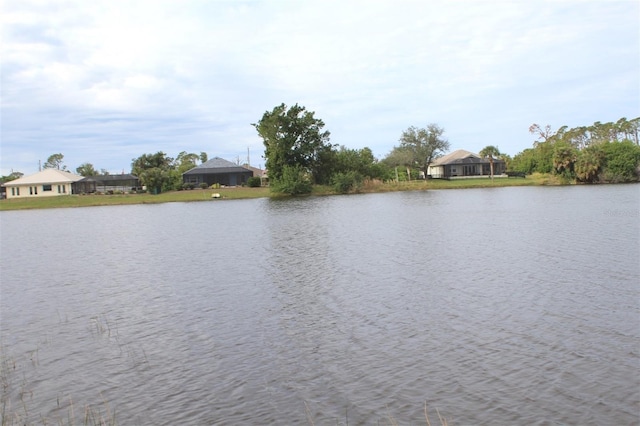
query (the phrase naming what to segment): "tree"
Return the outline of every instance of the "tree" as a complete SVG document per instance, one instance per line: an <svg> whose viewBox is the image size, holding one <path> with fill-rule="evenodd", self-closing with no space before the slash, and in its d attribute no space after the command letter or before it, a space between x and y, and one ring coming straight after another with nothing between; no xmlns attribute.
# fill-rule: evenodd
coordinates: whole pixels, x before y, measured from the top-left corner
<svg viewBox="0 0 640 426"><path fill-rule="evenodd" d="M84 163L77 167L76 170L77 174L87 177L90 176L96 176L99 174L98 172L91 163Z"/></svg>
<svg viewBox="0 0 640 426"><path fill-rule="evenodd" d="M533 148L528 148L515 155L510 163L509 170L513 171L522 172L529 174L535 172L537 167L537 159L536 150Z"/></svg>
<svg viewBox="0 0 640 426"><path fill-rule="evenodd" d="M403 147L394 147L391 152L387 155L383 161L386 164L390 167L394 168L396 172L396 180L400 180L397 171L397 167L401 166L406 168L407 180L411 180L411 167L414 163L414 157L411 151Z"/></svg>
<svg viewBox="0 0 640 426"><path fill-rule="evenodd" d="M501 154L497 157L505 163L505 170L510 170L509 168L511 165L512 158L507 154L505 153L499 153Z"/></svg>
<svg viewBox="0 0 640 426"><path fill-rule="evenodd" d="M283 103L264 113L260 121L252 124L264 142L266 165L270 179L276 181L283 178L285 166L296 167L311 175L314 182L318 183L323 167L327 166L323 154L333 149L329 142L330 132L322 130L325 122L314 117L314 112L307 111L305 107L296 104L289 108Z"/></svg>
<svg viewBox="0 0 640 426"><path fill-rule="evenodd" d="M490 145L482 149L479 154L483 158L489 159L490 165L490 176L493 180L494 172L494 159L499 158L501 154L498 148L494 146Z"/></svg>
<svg viewBox="0 0 640 426"><path fill-rule="evenodd" d="M601 145L592 145L580 151L574 166L575 173L577 181L587 183L594 183L598 181L605 155Z"/></svg>
<svg viewBox="0 0 640 426"><path fill-rule="evenodd" d="M639 136L640 128L640 117L638 117L631 120L629 120L628 129L631 139L636 145L640 145L640 140Z"/></svg>
<svg viewBox="0 0 640 426"><path fill-rule="evenodd" d="M154 154L145 154L132 160L132 173L139 177L141 183L146 186L151 192L158 193L164 190L173 189L176 184L175 179L177 178L170 173L173 169L173 159L168 157L164 152L160 151Z"/></svg>
<svg viewBox="0 0 640 426"><path fill-rule="evenodd" d="M47 160L43 166L43 168L51 168L59 170L66 170L66 166L62 166L64 155L60 153L56 153L58 154L53 154L49 156Z"/></svg>
<svg viewBox="0 0 640 426"><path fill-rule="evenodd" d="M546 125L543 129L539 124L533 123L529 128L530 133L538 136L538 139L534 142L534 146L541 142L545 142L549 140L553 133L550 125Z"/></svg>
<svg viewBox="0 0 640 426"><path fill-rule="evenodd" d="M384 178L384 168L379 165L370 148L366 147L362 149L350 149L342 146L335 152L333 171L330 182L336 192L341 193L346 193L352 191L357 192L362 183L366 179Z"/></svg>
<svg viewBox="0 0 640 426"><path fill-rule="evenodd" d="M157 167L146 169L140 173L139 178L142 183L146 186L148 190L154 194L159 194L166 185L169 180L169 170L164 170Z"/></svg>
<svg viewBox="0 0 640 426"><path fill-rule="evenodd" d="M172 158L167 156L164 152L160 151L154 154L144 154L139 157L132 160L132 173L137 176L138 176L145 170L153 168L167 169L171 168L173 162Z"/></svg>
<svg viewBox="0 0 640 426"><path fill-rule="evenodd" d="M13 171L8 175L4 176L0 176L0 183L3 183L18 179L24 176L23 172Z"/></svg>
<svg viewBox="0 0 640 426"><path fill-rule="evenodd" d="M178 154L175 161L175 164L180 175L197 166L199 159L200 161L200 155L193 153L187 153L183 151Z"/></svg>
<svg viewBox="0 0 640 426"><path fill-rule="evenodd" d="M208 161L208 154L205 152L201 152L199 157L202 164Z"/></svg>
<svg viewBox="0 0 640 426"><path fill-rule="evenodd" d="M384 178L388 172L378 161L374 156L370 148L366 147L362 149L351 149L341 146L335 153L333 173L343 173L354 172L358 174L363 178L378 179ZM332 175L332 181L335 179Z"/></svg>
<svg viewBox="0 0 640 426"><path fill-rule="evenodd" d="M427 175L428 167L436 158L440 156L449 149L449 142L442 137L444 129L433 123L424 128L417 128L412 126L403 132L399 140L401 149L409 153L413 164L412 165L417 167L424 172L425 176Z"/></svg>
<svg viewBox="0 0 640 426"><path fill-rule="evenodd" d="M535 123L528 130L539 137L531 149L526 149L512 158L510 169L514 171L549 173L555 173L569 179L574 178L578 181L587 183L604 182L622 182L637 181L640 176L640 161L637 157L640 150L638 133L640 128L640 117L629 120L623 117L614 122L595 122L591 125L572 128L563 125L555 134L548 125L543 128Z"/></svg>
<svg viewBox="0 0 640 426"><path fill-rule="evenodd" d="M640 168L640 147L629 140L619 142L609 142L601 145L605 158L602 173L603 181L612 183L633 182L637 182L639 178Z"/></svg>
<svg viewBox="0 0 640 426"><path fill-rule="evenodd" d="M570 144L561 141L554 144L553 155L553 164L555 173L562 176L567 179L570 179L574 177L574 164L577 158L577 150Z"/></svg>

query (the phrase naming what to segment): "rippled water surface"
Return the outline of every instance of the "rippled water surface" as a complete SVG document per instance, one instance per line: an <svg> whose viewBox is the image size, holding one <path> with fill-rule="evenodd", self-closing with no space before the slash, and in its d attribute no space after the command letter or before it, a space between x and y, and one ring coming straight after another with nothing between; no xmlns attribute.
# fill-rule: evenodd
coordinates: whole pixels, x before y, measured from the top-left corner
<svg viewBox="0 0 640 426"><path fill-rule="evenodd" d="M387 424L391 419L403 424L424 424L424 402L436 420L435 409L455 424L640 424L640 185L624 186L472 189L277 200L269 199L8 212L0 213L1 268L0 306L3 382L9 383L5 413L42 423L41 419L67 419L73 404L75 418L82 419L86 405L113 414L121 425L288 424Z"/></svg>

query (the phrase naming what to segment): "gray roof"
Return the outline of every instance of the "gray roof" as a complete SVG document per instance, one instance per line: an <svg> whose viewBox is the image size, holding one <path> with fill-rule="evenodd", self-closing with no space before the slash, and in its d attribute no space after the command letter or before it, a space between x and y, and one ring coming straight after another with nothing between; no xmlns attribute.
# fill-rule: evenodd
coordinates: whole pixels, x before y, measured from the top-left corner
<svg viewBox="0 0 640 426"><path fill-rule="evenodd" d="M134 180L134 181L139 179L136 176L131 174L116 174L112 175L98 175L86 177L80 181L89 182L93 181L98 182L116 182Z"/></svg>
<svg viewBox="0 0 640 426"><path fill-rule="evenodd" d="M453 164L465 162L465 163L474 162L480 162L481 158L480 156L471 152L464 150L460 149L453 152L437 159L432 163L431 162L430 166L439 166L449 164Z"/></svg>
<svg viewBox="0 0 640 426"><path fill-rule="evenodd" d="M252 173L252 171L244 167L238 165L230 161L225 160L219 157L216 157L212 159L195 167L184 173L185 174L208 174L231 173Z"/></svg>

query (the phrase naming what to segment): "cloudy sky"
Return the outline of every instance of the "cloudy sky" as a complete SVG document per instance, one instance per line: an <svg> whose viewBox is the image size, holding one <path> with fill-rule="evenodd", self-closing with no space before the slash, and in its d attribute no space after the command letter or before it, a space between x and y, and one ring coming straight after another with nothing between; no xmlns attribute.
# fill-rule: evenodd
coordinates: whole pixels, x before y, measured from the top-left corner
<svg viewBox="0 0 640 426"><path fill-rule="evenodd" d="M5 0L1 8L1 174L16 170L30 175L52 154L61 152L70 171L86 161L112 173L129 172L132 158L161 150L173 157L183 150L245 162L249 151L252 166L264 165L262 142L251 124L279 103L303 105L324 121L333 143L351 148L370 147L379 159L390 153L405 128L436 123L444 128L452 149L461 148L476 152L490 144L511 155L530 147L534 139L527 131L532 123L571 127L640 116L640 2L636 0L580 1L462 0L458 1L422 0L280 0L230 1L98 0L59 1Z"/></svg>

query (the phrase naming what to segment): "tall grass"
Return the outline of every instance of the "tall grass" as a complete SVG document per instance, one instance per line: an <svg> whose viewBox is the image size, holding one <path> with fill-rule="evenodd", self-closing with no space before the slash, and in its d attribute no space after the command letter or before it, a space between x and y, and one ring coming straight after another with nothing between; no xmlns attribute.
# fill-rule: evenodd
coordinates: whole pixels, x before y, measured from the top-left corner
<svg viewBox="0 0 640 426"><path fill-rule="evenodd" d="M316 426L308 403L304 400L305 412L308 421L310 426ZM388 425L395 426L399 426L401 423L396 419L392 416L389 413L385 419ZM426 426L432 426L432 424L428 412L427 407L427 403L425 400L424 406L424 410L425 422ZM448 420L441 416L440 412L436 409L437 416L441 426L449 426ZM348 411L345 414L345 422L346 426L350 425L349 424Z"/></svg>
<svg viewBox="0 0 640 426"><path fill-rule="evenodd" d="M59 396L49 409L50 414L46 416L40 413L35 412L30 405L32 400L37 396L27 378L31 376L30 372L39 367L38 357L40 348L28 351L18 356L10 355L5 345L0 344L0 426L32 426L39 425L46 426L50 425L67 426L117 426L116 411L105 397L100 393L101 401L97 403L77 405L71 396ZM120 344L120 339L117 328L117 324L111 322L104 316L91 317L88 330L94 338L110 340ZM382 420L386 425L397 426L401 424L397 419L388 413ZM305 400L304 405L306 418L310 425L315 426L311 409ZM449 426L448 421L436 410L438 422L432 425ZM427 426L432 426L425 401L424 408L424 421ZM145 353L143 360L129 354L135 365L139 362L148 363ZM348 410L345 414L345 425L349 425ZM257 418L256 424L260 423Z"/></svg>
<svg viewBox="0 0 640 426"><path fill-rule="evenodd" d="M8 349L4 343L0 343L0 426L55 425L64 426L113 426L117 425L115 411L110 406L108 401L101 395L102 401L97 403L77 405L70 396L58 396L55 402L47 409L54 414L46 416L33 410L32 401L36 396L32 384L28 380L40 366L39 360L40 346L18 355L10 354ZM91 333L111 337L112 331L106 318L93 317L90 329Z"/></svg>

